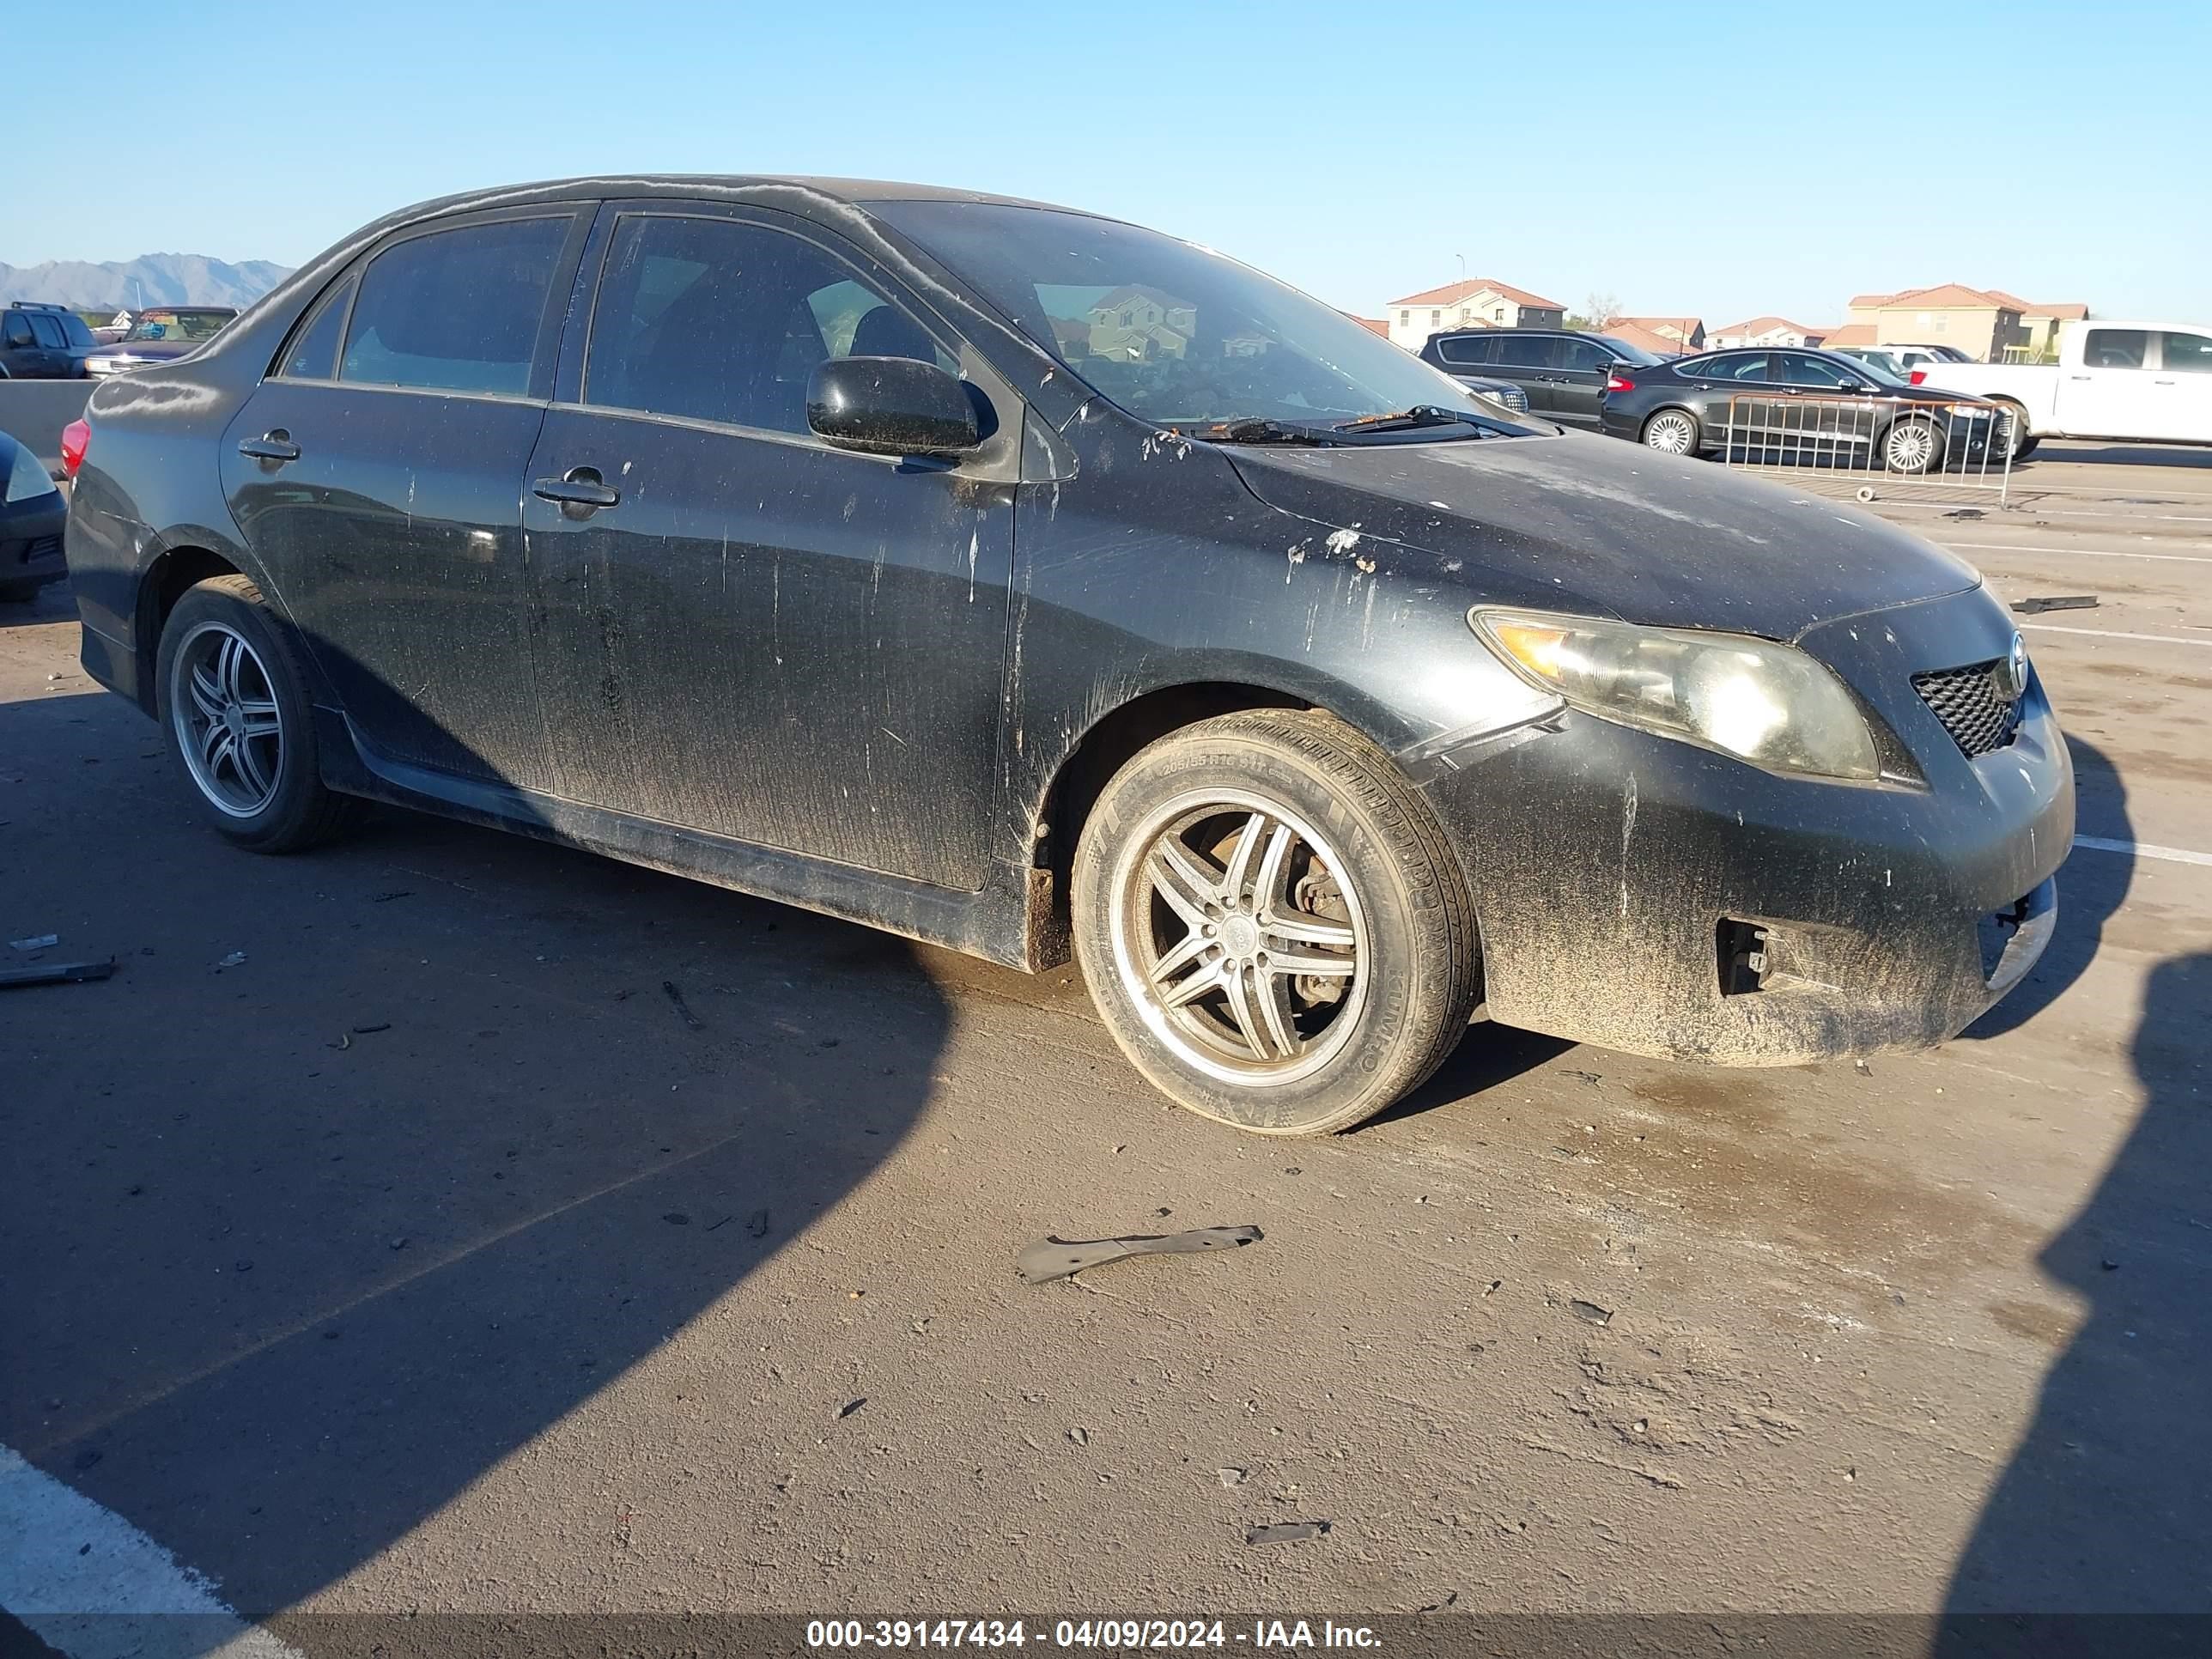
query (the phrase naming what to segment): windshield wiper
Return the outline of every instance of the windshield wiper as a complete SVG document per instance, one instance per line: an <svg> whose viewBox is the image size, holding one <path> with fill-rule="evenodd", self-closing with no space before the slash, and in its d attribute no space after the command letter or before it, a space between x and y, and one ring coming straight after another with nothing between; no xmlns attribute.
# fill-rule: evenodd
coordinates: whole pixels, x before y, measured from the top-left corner
<svg viewBox="0 0 2212 1659"><path fill-rule="evenodd" d="M1331 429L1283 422L1266 417L1243 417L1227 421L1170 428L1182 434L1207 441L1247 444L1297 444L1328 447L1341 441Z"/></svg>
<svg viewBox="0 0 2212 1659"><path fill-rule="evenodd" d="M1401 411L1366 416L1339 424L1334 430L1364 434L1406 430L1446 425L1468 425L1488 434L1474 410L1460 411L1437 405L1416 405Z"/></svg>

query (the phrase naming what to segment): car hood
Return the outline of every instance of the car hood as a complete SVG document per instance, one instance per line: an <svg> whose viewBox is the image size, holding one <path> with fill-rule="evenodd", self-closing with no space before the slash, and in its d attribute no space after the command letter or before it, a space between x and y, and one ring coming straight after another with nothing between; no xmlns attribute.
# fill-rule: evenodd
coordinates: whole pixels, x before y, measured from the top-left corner
<svg viewBox="0 0 2212 1659"><path fill-rule="evenodd" d="M1328 547L1465 587L1471 601L1546 606L1653 625L1725 629L1788 641L1826 621L1972 589L1981 579L1972 565L1882 520L1819 495L1744 477L1716 465L1665 456L1613 439L1566 433L1540 437L1316 448L1235 447L1227 453L1249 488L1265 503L1330 529Z"/></svg>

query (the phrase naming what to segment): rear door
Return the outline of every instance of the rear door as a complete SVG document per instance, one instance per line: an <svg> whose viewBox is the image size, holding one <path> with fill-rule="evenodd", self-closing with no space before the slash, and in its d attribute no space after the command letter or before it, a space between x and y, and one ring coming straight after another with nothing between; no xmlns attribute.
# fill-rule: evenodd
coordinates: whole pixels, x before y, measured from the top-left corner
<svg viewBox="0 0 2212 1659"><path fill-rule="evenodd" d="M1699 394L1692 400L1710 439L1724 443L1731 452L1747 444L1762 447L1780 420L1774 404L1783 393L1770 368L1770 353L1761 349L1728 352L1675 365L1675 372L1698 386Z"/></svg>
<svg viewBox="0 0 2212 1659"><path fill-rule="evenodd" d="M2172 390L2154 386L2153 361L2154 333L2144 329L2091 326L2086 332L2081 363L2061 367L2056 423L2066 434L2126 438L2153 437L2150 427L2168 424L2172 417L2160 418L2166 399L2154 395Z"/></svg>
<svg viewBox="0 0 2212 1659"><path fill-rule="evenodd" d="M1595 430L1600 426L1605 386L1615 360L1613 355L1593 339L1563 338L1559 339L1553 386L1555 415L1566 422Z"/></svg>
<svg viewBox="0 0 2212 1659"><path fill-rule="evenodd" d="M397 233L332 286L308 313L226 434L222 468L232 512L325 672L371 762L541 790L551 781L545 727L536 703L519 499L550 390L561 324L555 296L566 300L589 208L475 216Z"/></svg>
<svg viewBox="0 0 2212 1659"><path fill-rule="evenodd" d="M537 611L546 620L539 696L551 722L562 794L625 813L968 891L981 886L989 865L1022 405L905 288L840 240L787 215L658 201L609 208L602 216L588 337L572 329L556 402L535 449L524 505ZM842 451L809 431L804 404L812 368L847 355L923 358L963 374L1000 424L983 450L951 465ZM544 498L587 479L613 497L598 507Z"/></svg>
<svg viewBox="0 0 2212 1659"><path fill-rule="evenodd" d="M1885 404L1855 390L1865 383L1838 363L1803 351L1782 350L1771 354L1784 391L1775 402L1775 441L1783 446L1785 459L1833 459L1857 466L1870 451Z"/></svg>
<svg viewBox="0 0 2212 1659"><path fill-rule="evenodd" d="M1561 343L1553 336L1502 331L1498 332L1494 357L1494 377L1522 386L1528 395L1532 413L1557 414L1559 404L1559 378L1556 370Z"/></svg>
<svg viewBox="0 0 2212 1659"><path fill-rule="evenodd" d="M2212 443L2212 335L2170 330L2160 333L2160 362L2152 380L2167 413L2163 432L2144 434L2191 443Z"/></svg>
<svg viewBox="0 0 2212 1659"><path fill-rule="evenodd" d="M53 377L73 377L75 363L60 317L53 313L33 312L27 313L36 344L44 356L44 373Z"/></svg>

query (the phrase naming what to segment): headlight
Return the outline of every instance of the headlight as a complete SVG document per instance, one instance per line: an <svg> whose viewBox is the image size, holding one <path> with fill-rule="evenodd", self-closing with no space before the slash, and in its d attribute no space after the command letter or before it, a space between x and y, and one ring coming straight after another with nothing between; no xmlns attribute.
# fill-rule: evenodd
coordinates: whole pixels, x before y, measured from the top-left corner
<svg viewBox="0 0 2212 1659"><path fill-rule="evenodd" d="M8 461L3 500L8 503L42 497L57 489L45 466L24 447L0 434L0 459Z"/></svg>
<svg viewBox="0 0 2212 1659"><path fill-rule="evenodd" d="M1869 781L1881 775L1873 735L1852 696L1826 667L1791 647L1744 635L1642 627L1577 616L1476 609L1468 614L1474 629L1504 660L1533 683L1588 713L1739 757L1765 769Z"/></svg>

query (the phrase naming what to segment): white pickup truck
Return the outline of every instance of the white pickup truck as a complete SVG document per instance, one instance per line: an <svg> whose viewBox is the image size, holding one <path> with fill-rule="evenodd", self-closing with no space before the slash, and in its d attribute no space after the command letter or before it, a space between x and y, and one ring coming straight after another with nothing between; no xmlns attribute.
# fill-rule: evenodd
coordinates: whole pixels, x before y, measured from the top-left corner
<svg viewBox="0 0 2212 1659"><path fill-rule="evenodd" d="M2099 320L2063 324L2056 365L1960 363L1928 364L1911 373L1915 383L1997 402L2014 409L2013 459L2023 459L2045 436L2212 445L2212 325Z"/></svg>

